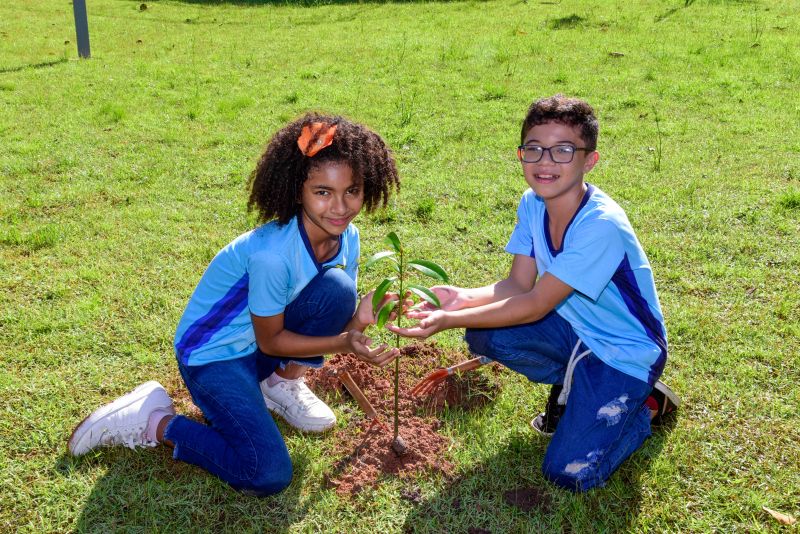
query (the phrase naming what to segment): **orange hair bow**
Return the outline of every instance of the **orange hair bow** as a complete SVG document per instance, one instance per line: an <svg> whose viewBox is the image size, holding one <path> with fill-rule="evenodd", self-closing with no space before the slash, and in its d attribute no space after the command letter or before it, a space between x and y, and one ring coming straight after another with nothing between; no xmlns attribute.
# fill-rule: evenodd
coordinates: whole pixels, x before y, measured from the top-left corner
<svg viewBox="0 0 800 534"><path fill-rule="evenodd" d="M331 145L338 125L332 125L322 122L315 122L303 127L301 134L297 141L298 147L305 156L312 157L321 150Z"/></svg>

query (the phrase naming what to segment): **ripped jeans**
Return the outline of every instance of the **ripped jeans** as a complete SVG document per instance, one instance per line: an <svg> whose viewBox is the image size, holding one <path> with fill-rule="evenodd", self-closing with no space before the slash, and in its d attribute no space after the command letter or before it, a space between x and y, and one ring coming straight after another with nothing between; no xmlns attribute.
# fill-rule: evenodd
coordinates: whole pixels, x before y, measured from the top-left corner
<svg viewBox="0 0 800 534"><path fill-rule="evenodd" d="M624 460L637 450L650 434L650 410L644 403L652 389L650 385L610 367L592 353L575 362L571 386L565 409L546 452L542 468L545 477L559 486L575 491L585 491L604 484ZM488 329L468 329L465 338L473 354L488 357L524 375L531 381L549 384L562 384L571 353L580 341L570 324L555 312L536 322L508 327ZM589 349L581 342L580 351Z"/></svg>

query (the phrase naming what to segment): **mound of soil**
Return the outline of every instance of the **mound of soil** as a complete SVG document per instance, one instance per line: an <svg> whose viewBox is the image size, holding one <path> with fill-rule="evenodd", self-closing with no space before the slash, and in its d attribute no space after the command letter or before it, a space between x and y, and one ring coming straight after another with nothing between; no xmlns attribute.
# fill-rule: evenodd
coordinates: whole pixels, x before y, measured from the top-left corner
<svg viewBox="0 0 800 534"><path fill-rule="evenodd" d="M379 424L366 418L358 407L354 408L361 415L353 417L347 427L337 432L334 441L334 453L339 459L326 477L327 484L343 495L351 494L373 485L384 475L389 474L404 478L423 471L450 474L454 468L446 458L446 451L451 441L437 431L442 427L438 416L444 408L470 410L485 405L498 393L497 366L491 366L495 373L473 372L450 376L426 397L412 397L409 392L422 378L435 369L452 365L470 358L469 354L442 350L433 343L406 345L401 351L399 395L400 435L407 446L407 452L400 456L392 449L394 401L394 362L380 370L360 361L351 354L339 354L327 359L325 367L308 372L305 379L313 391L333 403L337 397L348 395L337 376L340 371L348 371L379 414Z"/></svg>

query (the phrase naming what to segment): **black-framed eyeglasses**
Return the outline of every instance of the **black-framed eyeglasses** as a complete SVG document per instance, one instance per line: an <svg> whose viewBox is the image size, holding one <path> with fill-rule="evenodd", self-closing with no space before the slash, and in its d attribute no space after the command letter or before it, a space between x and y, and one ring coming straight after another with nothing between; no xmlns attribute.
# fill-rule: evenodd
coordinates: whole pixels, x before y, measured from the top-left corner
<svg viewBox="0 0 800 534"><path fill-rule="evenodd" d="M572 162L576 151L590 151L585 147L578 147L568 144L560 144L549 147L534 144L518 145L517 152L518 158L522 161L528 163L537 163L542 159L545 152L548 152L552 161L556 163L568 163Z"/></svg>

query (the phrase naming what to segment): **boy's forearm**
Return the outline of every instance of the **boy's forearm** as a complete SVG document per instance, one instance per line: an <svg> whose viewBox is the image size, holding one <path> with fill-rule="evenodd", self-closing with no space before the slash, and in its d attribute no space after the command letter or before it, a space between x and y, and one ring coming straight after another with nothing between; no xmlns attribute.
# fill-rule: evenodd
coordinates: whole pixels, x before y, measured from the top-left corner
<svg viewBox="0 0 800 534"><path fill-rule="evenodd" d="M517 293L510 297L483 305L451 312L445 312L444 323L446 328L494 328L522 324L539 320L545 316L572 293L573 288L546 272L539 282L528 291ZM502 295L504 291L514 291L520 287L514 284L513 279L509 278L502 282L511 282L496 293Z"/></svg>
<svg viewBox="0 0 800 534"><path fill-rule="evenodd" d="M476 288L464 288L462 294L465 304L463 308L473 308L487 305L496 302L501 301L525 292L528 288L523 288L518 286L513 279L508 278L493 284Z"/></svg>
<svg viewBox="0 0 800 534"><path fill-rule="evenodd" d="M522 294L474 307L466 308L457 311L447 312L444 319L445 329L456 328L495 328L522 324L536 321L544 317L551 310L532 299L530 294Z"/></svg>

